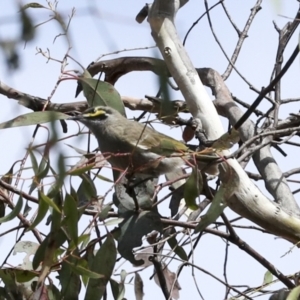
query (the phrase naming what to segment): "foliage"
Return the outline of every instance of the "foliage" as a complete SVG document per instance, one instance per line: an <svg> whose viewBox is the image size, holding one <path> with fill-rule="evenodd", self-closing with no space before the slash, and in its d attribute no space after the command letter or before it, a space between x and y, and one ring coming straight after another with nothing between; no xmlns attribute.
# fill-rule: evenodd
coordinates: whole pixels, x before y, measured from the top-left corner
<svg viewBox="0 0 300 300"><path fill-rule="evenodd" d="M6 55L7 66L14 69L18 68L19 60L18 48L20 43L34 40L37 27L43 23L35 25L29 10L45 10L51 13L49 21L57 21L62 34L68 43L68 49L62 61L51 56L49 51L37 50L52 63L59 62L61 66L61 73L50 97L44 99L12 89L0 81L0 93L17 101L34 112L19 115L0 124L0 129L10 130L14 127L35 126L34 133L18 169L19 161L12 161L10 169L2 174L0 181L0 225L18 219L21 223L10 231L21 231L14 247L15 253L26 252L22 265L14 266L6 264L10 255L5 259L0 270L0 299L78 299L84 295L84 299L108 299L110 294L115 299L125 299L127 284L133 283L136 300L142 300L144 296L143 268L153 267L153 277L166 299L178 299L180 287L179 280L183 268L189 266L215 278L212 274L194 263L194 257L199 240L204 236L216 236L226 241L226 248L231 243L239 247L267 269L260 287L236 287L228 282L226 273L225 281L218 279L226 288L225 299L249 299L262 293L278 279L286 288L272 293L271 299L298 299L300 290L294 273L295 283L259 254L238 235L234 221L229 220L223 210L227 207L261 227L249 227L281 237L296 244L300 235L299 219L300 211L286 180L291 173L283 173L276 168L276 176L284 179L270 178L263 160L274 161L273 156L262 151L273 146L284 154L277 144L288 142L300 133L299 114L292 114L285 120L278 120L278 108L283 102L280 95L281 80L299 52L298 45L285 65L275 69L269 84L258 93L258 97L251 106L232 98L224 82L231 74L238 56L233 56L222 78L215 70L197 69L197 75L216 95L215 105L219 114L226 117L231 123L228 132L212 139L215 134L210 118L191 109L200 89L193 93L193 80L186 80L182 83L177 60L171 58L175 50L164 46L154 28L164 30L163 18L151 20L160 0L155 0L151 8L146 5L136 18L141 22L148 14L153 36L165 60L148 57L132 57L93 62L81 73L67 70L68 62L75 61L70 54L71 45L70 40L71 21L74 16L74 9L67 23L57 7L57 2L47 2L47 6L40 3L28 3L20 8L21 36ZM112 170L112 179L99 173L107 169L106 157L96 151L91 151L90 134L80 127L75 134L68 134L69 117L87 108L99 105L111 106L126 117L125 106L144 110L142 117L149 113L148 124L152 113L156 112L160 121L166 124L186 126L183 135L184 141L190 141L195 134L201 145L189 145L192 159L186 161L187 167L165 176L167 180L160 183L157 178L145 178L138 175L126 174L126 170ZM120 77L132 71L150 70L159 76L160 93L137 104L134 100L122 97L114 85ZM52 97L67 79L77 83L76 96L82 91L85 98L84 102L57 104L52 101ZM276 65L282 63L282 53L299 24L296 17L282 33ZM239 53L252 22L260 8L260 1L256 2L240 37L234 53ZM250 179L263 179L276 203L269 201L254 185ZM186 101L170 101L169 87L176 89L168 78L173 76ZM246 163L252 157L260 174L245 173L239 163ZM74 136L80 137L89 135L85 151L74 145ZM265 96L273 104L272 108L265 113L256 109ZM37 134L45 127L48 133L43 142L39 144L35 142ZM178 112L188 112L187 105L194 118L190 120L182 119ZM178 55L187 66L189 59L180 46ZM125 270L117 271L117 266L120 260L127 262ZM169 200L170 213L162 209L162 203ZM259 115L255 125L248 118L254 113ZM244 115L234 100L247 108ZM28 232L33 234L35 242L25 239ZM106 75L103 80L92 78L98 73ZM19 182L23 178L30 178L30 183L23 185ZM213 167L219 171L219 176L211 177ZM240 111L235 115L231 112L229 105ZM187 78L191 79L194 68L185 74ZM177 272L173 265L174 261L179 262ZM268 94L275 90L274 101ZM4 52L8 42L0 44ZM76 151L76 159L67 160ZM233 153L228 152L232 145L236 147ZM224 267L225 274L227 259L226 253ZM210 102L209 107L218 116ZM261 119L265 122L263 126L259 126ZM29 212L34 205L35 213ZM209 18L209 10L206 6L206 13ZM42 229L45 222L49 227ZM285 191L285 200L281 195Z"/></svg>

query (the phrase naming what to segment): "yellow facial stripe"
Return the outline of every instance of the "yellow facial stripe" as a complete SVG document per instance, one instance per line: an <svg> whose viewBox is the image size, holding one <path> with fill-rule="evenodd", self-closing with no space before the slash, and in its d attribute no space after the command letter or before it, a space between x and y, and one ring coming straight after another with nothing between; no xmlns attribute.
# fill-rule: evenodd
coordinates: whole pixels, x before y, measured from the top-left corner
<svg viewBox="0 0 300 300"><path fill-rule="evenodd" d="M84 114L82 115L85 117L95 117L104 115L107 113L103 110L96 110L96 111Z"/></svg>

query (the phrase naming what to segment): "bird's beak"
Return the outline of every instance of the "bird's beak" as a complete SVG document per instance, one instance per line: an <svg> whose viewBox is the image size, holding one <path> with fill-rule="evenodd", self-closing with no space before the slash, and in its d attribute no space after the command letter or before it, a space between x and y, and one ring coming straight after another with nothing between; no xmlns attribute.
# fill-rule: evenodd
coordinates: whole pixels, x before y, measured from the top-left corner
<svg viewBox="0 0 300 300"><path fill-rule="evenodd" d="M66 119L67 120L78 120L79 121L83 119L84 118L83 115L74 115L76 116L72 116Z"/></svg>

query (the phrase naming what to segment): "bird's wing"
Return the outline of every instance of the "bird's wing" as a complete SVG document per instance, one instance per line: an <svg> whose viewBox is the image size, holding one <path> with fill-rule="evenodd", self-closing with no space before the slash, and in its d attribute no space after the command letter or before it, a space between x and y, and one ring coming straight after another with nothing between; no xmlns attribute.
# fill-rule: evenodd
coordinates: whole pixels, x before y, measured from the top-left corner
<svg viewBox="0 0 300 300"><path fill-rule="evenodd" d="M144 125L143 128L139 127L139 135L140 137L137 143L132 143L132 145L142 150L147 150L158 154L164 156L168 156L174 153L181 153L186 152L190 149L183 143L163 134L158 132L147 126L144 129Z"/></svg>

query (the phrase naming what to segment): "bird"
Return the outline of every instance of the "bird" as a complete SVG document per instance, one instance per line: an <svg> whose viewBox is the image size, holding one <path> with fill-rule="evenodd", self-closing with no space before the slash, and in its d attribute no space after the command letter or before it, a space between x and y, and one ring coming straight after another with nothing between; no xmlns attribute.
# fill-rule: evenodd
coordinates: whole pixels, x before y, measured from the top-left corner
<svg viewBox="0 0 300 300"><path fill-rule="evenodd" d="M153 129L146 125L135 121L129 120L115 109L108 106L96 106L88 109L82 113L68 118L70 120L75 120L80 122L86 126L94 135L98 141L99 149L114 169L134 174L142 174L157 177L164 174L170 173L176 169L186 165L189 160L193 164L196 156L196 161L201 158L185 144ZM204 169L207 173L215 175L218 171L216 165L212 165L213 168L209 167ZM212 156L204 165L208 165L212 161L218 157ZM201 169L204 164L200 162Z"/></svg>

